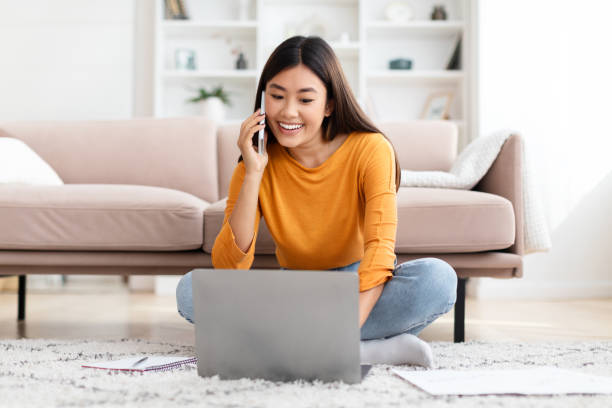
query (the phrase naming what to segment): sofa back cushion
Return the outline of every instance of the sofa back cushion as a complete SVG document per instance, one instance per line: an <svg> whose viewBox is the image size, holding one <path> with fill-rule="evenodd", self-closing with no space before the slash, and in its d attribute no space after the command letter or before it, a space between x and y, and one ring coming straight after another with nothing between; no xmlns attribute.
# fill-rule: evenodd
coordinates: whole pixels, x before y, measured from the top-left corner
<svg viewBox="0 0 612 408"><path fill-rule="evenodd" d="M218 139L217 143L218 147L219 179L219 195L220 199L227 197L232 174L235 168L238 163L238 159L241 154L240 150L237 145L238 139L240 132L240 123L228 124L220 126L217 133Z"/></svg>
<svg viewBox="0 0 612 408"><path fill-rule="evenodd" d="M202 117L182 118L146 118L98 121L25 121L0 123L0 136L8 136L22 140L50 165L66 184L127 184L163 187L184 191L209 202L218 201L218 184L216 148L216 124Z"/></svg>
<svg viewBox="0 0 612 408"><path fill-rule="evenodd" d="M401 169L417 171L449 171L452 166L457 154L458 131L456 123L440 120L409 120L398 122L385 122L377 125L391 141L397 153Z"/></svg>
<svg viewBox="0 0 612 408"><path fill-rule="evenodd" d="M456 124L447 121L435 120L409 120L398 122L386 122L378 124L379 129L391 140L397 153L401 169L421 171L430 170L449 171L457 155L458 132ZM219 198L227 197L230 181L240 153L237 142L240 130L240 123L219 126L218 132L219 193Z"/></svg>

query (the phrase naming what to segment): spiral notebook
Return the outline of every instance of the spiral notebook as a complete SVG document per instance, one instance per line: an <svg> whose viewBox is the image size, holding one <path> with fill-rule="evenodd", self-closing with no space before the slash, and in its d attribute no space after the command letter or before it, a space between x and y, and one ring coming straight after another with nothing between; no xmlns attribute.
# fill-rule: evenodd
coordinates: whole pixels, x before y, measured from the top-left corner
<svg viewBox="0 0 612 408"><path fill-rule="evenodd" d="M145 361L142 355L137 357L132 357L119 360L87 364L81 366L84 368L91 368L112 370L125 371L145 372L152 371L166 371L181 367L188 364L194 364L198 361L196 357L173 356L147 356Z"/></svg>

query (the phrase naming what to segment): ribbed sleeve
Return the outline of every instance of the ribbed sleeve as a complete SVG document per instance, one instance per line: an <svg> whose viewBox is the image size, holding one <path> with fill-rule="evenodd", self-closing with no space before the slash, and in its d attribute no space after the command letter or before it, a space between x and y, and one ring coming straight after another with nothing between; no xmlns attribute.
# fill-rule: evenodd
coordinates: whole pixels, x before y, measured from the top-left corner
<svg viewBox="0 0 612 408"><path fill-rule="evenodd" d="M393 276L394 262L396 257L394 252L395 246L397 222L397 214L395 176L395 162L393 150L386 139L381 138L370 154L362 179L362 189L365 201L364 240L364 256L359 268L360 291L365 291L386 282Z"/></svg>
<svg viewBox="0 0 612 408"><path fill-rule="evenodd" d="M261 216L261 212L258 204L256 211L253 240L247 252L243 252L236 244L235 236L228 221L237 201L243 182L245 175L245 171L244 162L240 162L236 167L233 173L230 183L222 227L215 240L211 255L214 268L225 269L250 269L254 259L255 245Z"/></svg>

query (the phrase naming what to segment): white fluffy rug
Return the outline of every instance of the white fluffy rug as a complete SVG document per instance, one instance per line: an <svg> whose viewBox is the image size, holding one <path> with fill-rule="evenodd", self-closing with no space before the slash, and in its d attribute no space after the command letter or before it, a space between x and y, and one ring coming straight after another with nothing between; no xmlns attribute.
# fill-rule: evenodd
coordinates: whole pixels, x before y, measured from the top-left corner
<svg viewBox="0 0 612 408"><path fill-rule="evenodd" d="M612 406L612 395L500 396L433 397L392 374L389 366L375 366L360 385L348 385L341 383L276 383L260 380L221 381L216 377L200 379L194 366L173 371L140 374L118 373L82 368L81 364L97 360L108 360L149 353L164 355L194 355L193 346L124 339L116 341L52 340L0 340L0 407L141 406L148 407L194 406L207 407L382 407L473 407L608 407ZM517 368L538 365L551 365L594 374L612 376L612 341L596 342L509 343L473 341L461 344L442 342L431 342L436 360L436 368L464 369L485 368ZM422 368L407 367L416 370Z"/></svg>

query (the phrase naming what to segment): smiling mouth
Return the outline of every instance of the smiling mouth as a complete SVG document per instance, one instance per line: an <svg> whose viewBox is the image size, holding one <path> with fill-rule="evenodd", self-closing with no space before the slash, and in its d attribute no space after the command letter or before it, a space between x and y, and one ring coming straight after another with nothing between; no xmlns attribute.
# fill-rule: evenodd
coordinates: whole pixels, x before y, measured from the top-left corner
<svg viewBox="0 0 612 408"><path fill-rule="evenodd" d="M280 127L283 129L288 130L294 130L302 128L304 125L303 123L291 124L282 122L278 122Z"/></svg>
<svg viewBox="0 0 612 408"><path fill-rule="evenodd" d="M291 129L288 129L279 123L278 124L280 134L283 135L290 136L298 134L304 128L304 124L302 124L298 127L295 127Z"/></svg>

